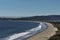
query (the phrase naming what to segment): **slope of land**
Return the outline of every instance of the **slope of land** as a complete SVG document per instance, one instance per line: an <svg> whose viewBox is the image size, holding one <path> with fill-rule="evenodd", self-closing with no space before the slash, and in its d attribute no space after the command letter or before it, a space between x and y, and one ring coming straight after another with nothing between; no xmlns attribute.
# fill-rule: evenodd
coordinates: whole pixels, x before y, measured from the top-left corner
<svg viewBox="0 0 60 40"><path fill-rule="evenodd" d="M47 22L52 21L56 21L60 22L60 15L47 15L45 16L36 16L26 17L22 17L12 18L14 17L10 18L5 18L7 17L3 18L5 17L0 17L0 20L26 20L37 21L49 21Z"/></svg>

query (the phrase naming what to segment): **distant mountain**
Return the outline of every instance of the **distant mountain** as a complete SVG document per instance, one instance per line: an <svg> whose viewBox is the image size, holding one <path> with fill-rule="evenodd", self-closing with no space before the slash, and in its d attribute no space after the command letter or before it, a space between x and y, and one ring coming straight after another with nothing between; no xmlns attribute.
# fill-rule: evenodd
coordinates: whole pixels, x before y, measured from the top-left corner
<svg viewBox="0 0 60 40"><path fill-rule="evenodd" d="M20 19L34 19L38 20L36 19L43 20L60 20L60 15L50 15L46 16L38 16L28 17L24 18L26 17L22 18Z"/></svg>
<svg viewBox="0 0 60 40"><path fill-rule="evenodd" d="M0 18L0 20L27 20L38 21L58 21L59 23L60 19L60 15L49 15L45 16L36 16L28 17L16 18Z"/></svg>
<svg viewBox="0 0 60 40"><path fill-rule="evenodd" d="M47 16L38 16L28 17L20 18L20 20L27 20L38 21L43 21L54 22L60 22L60 15L49 15Z"/></svg>

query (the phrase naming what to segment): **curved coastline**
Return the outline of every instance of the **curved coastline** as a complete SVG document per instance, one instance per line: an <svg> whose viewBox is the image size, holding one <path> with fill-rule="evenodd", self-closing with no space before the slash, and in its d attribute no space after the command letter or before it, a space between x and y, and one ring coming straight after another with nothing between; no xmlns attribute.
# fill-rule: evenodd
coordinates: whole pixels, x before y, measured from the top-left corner
<svg viewBox="0 0 60 40"><path fill-rule="evenodd" d="M24 39L27 40L32 37L35 36L35 35L40 33L47 29L48 27L46 23L47 22L40 22L41 28L42 29L37 30L36 33Z"/></svg>
<svg viewBox="0 0 60 40"><path fill-rule="evenodd" d="M32 36L38 33L43 31L44 30L47 28L46 24L44 22L42 23L41 21L40 25L37 27L30 30L29 31L24 32L22 34L24 34L24 35L21 35L21 33L13 35L10 37L10 40L15 39L15 40L22 40ZM16 38L15 36L17 36ZM14 37L15 37L15 38Z"/></svg>
<svg viewBox="0 0 60 40"><path fill-rule="evenodd" d="M37 34L30 37L25 40L47 40L52 36L55 34L58 29L54 27L51 23L46 23L48 27L47 29L46 29L42 32L37 33Z"/></svg>
<svg viewBox="0 0 60 40"><path fill-rule="evenodd" d="M24 40L37 34L42 32L42 31L46 30L48 26L47 26L45 22L37 22L35 23L40 23L37 27L33 28L32 29L25 32L14 34L8 37L4 38L6 40ZM28 22L30 22L29 20ZM33 22L32 20L31 22ZM3 40L2 38L1 40ZM25 22L26 22L26 21L25 20Z"/></svg>

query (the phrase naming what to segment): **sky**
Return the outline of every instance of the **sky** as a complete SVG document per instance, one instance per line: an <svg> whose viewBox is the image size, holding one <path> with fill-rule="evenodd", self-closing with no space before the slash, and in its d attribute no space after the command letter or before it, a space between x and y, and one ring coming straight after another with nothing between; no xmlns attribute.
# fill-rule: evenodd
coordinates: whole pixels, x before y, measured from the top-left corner
<svg viewBox="0 0 60 40"><path fill-rule="evenodd" d="M0 17L22 17L31 16L35 16L48 15L60 15L60 0L0 0Z"/></svg>

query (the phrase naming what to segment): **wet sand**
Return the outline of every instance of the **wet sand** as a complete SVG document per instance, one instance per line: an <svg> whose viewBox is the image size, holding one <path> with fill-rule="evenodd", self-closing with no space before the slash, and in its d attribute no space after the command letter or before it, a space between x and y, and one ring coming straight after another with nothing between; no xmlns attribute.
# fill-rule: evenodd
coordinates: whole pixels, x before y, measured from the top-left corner
<svg viewBox="0 0 60 40"><path fill-rule="evenodd" d="M58 28L56 28L50 23L46 23L48 27L47 29L40 33L37 33L37 34L30 37L25 40L47 40L56 33L57 29Z"/></svg>

